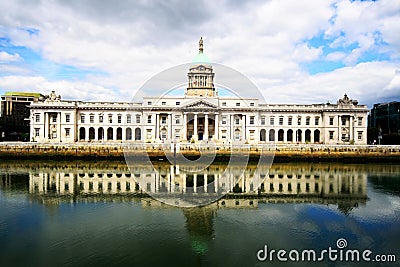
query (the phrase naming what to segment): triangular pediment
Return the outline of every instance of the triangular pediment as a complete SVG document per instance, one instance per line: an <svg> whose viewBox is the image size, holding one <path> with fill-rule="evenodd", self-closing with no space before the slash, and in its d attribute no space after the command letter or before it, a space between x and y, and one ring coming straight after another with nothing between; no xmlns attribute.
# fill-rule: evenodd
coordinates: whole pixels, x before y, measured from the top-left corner
<svg viewBox="0 0 400 267"><path fill-rule="evenodd" d="M200 108L217 109L218 107L218 106L211 103L207 101L203 100L199 100L194 102L193 102L186 105L182 108L186 108L193 109Z"/></svg>

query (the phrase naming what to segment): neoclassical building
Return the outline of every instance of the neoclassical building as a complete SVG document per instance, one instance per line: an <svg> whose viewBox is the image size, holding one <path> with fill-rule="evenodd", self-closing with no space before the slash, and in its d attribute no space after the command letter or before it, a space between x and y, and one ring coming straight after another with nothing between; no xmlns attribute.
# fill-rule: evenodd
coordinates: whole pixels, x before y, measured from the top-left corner
<svg viewBox="0 0 400 267"><path fill-rule="evenodd" d="M267 104L256 98L246 98L219 96L218 91L214 86L214 73L212 65L208 63L203 52L203 42L200 38L199 52L188 72L187 88L182 96L144 97L141 103L121 102L90 102L62 100L54 91L37 102L31 104L30 128L32 141L41 142L60 142L64 143L83 142L144 142L148 143L175 142L185 143L189 142L212 141L219 143L243 143L254 144L275 142L280 143L357 144L367 144L367 116L368 110L366 105L360 105L346 95L335 104Z"/></svg>

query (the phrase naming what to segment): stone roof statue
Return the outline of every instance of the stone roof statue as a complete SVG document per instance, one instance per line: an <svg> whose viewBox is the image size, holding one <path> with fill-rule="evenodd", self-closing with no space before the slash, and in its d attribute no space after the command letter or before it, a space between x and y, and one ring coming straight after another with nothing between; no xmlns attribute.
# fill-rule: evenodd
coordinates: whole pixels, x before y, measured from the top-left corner
<svg viewBox="0 0 400 267"><path fill-rule="evenodd" d="M61 100L61 96L60 95L56 95L55 91L53 90L50 94L45 96L45 102L59 102Z"/></svg>
<svg viewBox="0 0 400 267"><path fill-rule="evenodd" d="M338 100L337 104L340 105L358 105L358 101L357 100L353 100L348 97L346 93L343 98Z"/></svg>

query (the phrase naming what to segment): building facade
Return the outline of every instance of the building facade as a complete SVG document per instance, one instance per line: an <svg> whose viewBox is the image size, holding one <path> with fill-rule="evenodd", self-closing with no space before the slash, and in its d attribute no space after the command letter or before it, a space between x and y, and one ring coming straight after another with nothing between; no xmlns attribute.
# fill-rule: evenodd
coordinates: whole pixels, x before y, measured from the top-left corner
<svg viewBox="0 0 400 267"><path fill-rule="evenodd" d="M266 104L256 98L246 98L218 96L218 92L214 85L214 74L212 65L205 62L203 52L203 41L200 39L198 59L189 69L187 87L183 96L144 97L141 103L118 102L120 103L101 102L64 101L53 92L43 100L31 104L31 135L36 142L143 142L150 143L173 142L194 143L202 141L213 141L217 143L243 143L254 144L275 142L280 143L354 144L367 144L367 107L345 96L336 103L302 105L284 104Z"/></svg>
<svg viewBox="0 0 400 267"><path fill-rule="evenodd" d="M368 117L368 141L371 143L385 144L386 145L393 144L400 145L400 102L394 101L393 102L381 103L374 104L372 108Z"/></svg>
<svg viewBox="0 0 400 267"><path fill-rule="evenodd" d="M38 100L44 97L44 96L38 93L14 92L7 92L1 96L0 119L1 134L0 135L1 140L14 141L29 141L30 125L30 116L29 105L33 102L40 101Z"/></svg>

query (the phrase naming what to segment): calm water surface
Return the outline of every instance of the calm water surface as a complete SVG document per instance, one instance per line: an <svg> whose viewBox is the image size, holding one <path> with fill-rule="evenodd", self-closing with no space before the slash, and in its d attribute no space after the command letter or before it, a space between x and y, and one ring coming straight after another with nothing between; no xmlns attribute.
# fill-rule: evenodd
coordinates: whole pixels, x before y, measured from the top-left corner
<svg viewBox="0 0 400 267"><path fill-rule="evenodd" d="M140 176L145 176L155 183L148 186L159 191L171 189L150 171L143 169L129 171L123 162L2 162L0 166L0 266L329 266L379 266L378 262L333 262L326 260L317 263L301 262L258 261L256 253L266 245L271 249L299 250L310 249L320 251L329 247L337 248L336 243L339 238L345 238L349 249L371 250L374 254L393 254L400 259L400 165L292 164L274 164L269 172L261 173L263 181L254 194L249 193L254 185L243 177L233 189L236 193L207 206L199 208L180 208L168 206L143 195L135 180ZM204 180L218 180L223 166L215 165L197 174L196 181L203 191L219 189L204 187ZM175 177L193 184L193 174L182 171ZM157 169L168 178L171 170L169 165L161 164ZM381 265L385 266L399 266L398 261ZM253 173L251 168L243 176Z"/></svg>

